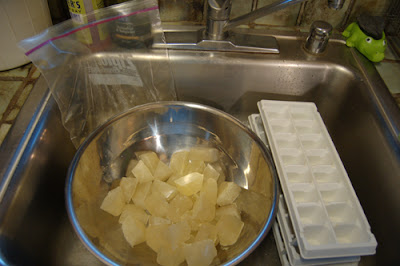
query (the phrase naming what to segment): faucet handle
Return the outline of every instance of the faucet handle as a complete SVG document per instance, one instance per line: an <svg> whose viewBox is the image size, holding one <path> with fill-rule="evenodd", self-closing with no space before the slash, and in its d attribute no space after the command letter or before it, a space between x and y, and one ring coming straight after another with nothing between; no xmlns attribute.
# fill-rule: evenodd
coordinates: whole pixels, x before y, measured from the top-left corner
<svg viewBox="0 0 400 266"><path fill-rule="evenodd" d="M306 41L305 48L308 52L315 54L321 53L325 50L329 40L330 35L333 29L332 25L327 22L323 21L315 21L311 26L310 30L310 34L307 39Z"/></svg>

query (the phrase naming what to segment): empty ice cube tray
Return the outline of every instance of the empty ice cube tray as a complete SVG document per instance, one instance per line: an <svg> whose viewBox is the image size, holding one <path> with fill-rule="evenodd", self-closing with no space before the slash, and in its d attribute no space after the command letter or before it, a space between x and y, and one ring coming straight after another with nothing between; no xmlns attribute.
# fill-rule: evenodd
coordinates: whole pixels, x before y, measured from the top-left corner
<svg viewBox="0 0 400 266"><path fill-rule="evenodd" d="M282 264L283 266L322 265L334 265L339 264L342 266L357 266L360 259L360 256L352 257L324 258L308 259L302 258L299 252L297 241L296 239L283 195L281 193L280 197L276 221L273 225L273 232L279 255ZM260 115L258 114L249 115L249 123L252 130L267 144L266 136L263 127ZM291 172L300 172L300 177L308 175L300 170L303 170L303 168L294 167Z"/></svg>
<svg viewBox="0 0 400 266"><path fill-rule="evenodd" d="M343 165L320 115L314 103L277 101L262 100L258 104L260 114L277 169L289 214L298 243L299 251L303 259L351 257L374 254L377 243Z"/></svg>

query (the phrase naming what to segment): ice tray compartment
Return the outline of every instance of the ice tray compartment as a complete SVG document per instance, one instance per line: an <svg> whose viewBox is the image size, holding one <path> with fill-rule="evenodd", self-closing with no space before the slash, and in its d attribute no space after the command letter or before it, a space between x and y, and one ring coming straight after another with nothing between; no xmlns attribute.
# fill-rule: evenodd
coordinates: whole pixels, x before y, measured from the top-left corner
<svg viewBox="0 0 400 266"><path fill-rule="evenodd" d="M314 186L310 185L302 186L296 185L290 187L290 192L291 190L292 197L296 203L319 203L319 197L318 192L315 188Z"/></svg>
<svg viewBox="0 0 400 266"><path fill-rule="evenodd" d="M299 149L301 144L297 137L297 135L292 133L282 133L276 135L276 140L278 147L278 148L282 149L283 148L288 148Z"/></svg>
<svg viewBox="0 0 400 266"><path fill-rule="evenodd" d="M309 163L309 165L313 166L320 165L334 165L334 163L335 163L329 150L325 149L319 149L317 150L307 150L306 153L307 158Z"/></svg>
<svg viewBox="0 0 400 266"><path fill-rule="evenodd" d="M271 121L271 125L272 129L275 134L280 133L295 133L295 130L293 125L292 124L290 119L274 119L272 120Z"/></svg>
<svg viewBox="0 0 400 266"><path fill-rule="evenodd" d="M350 198L350 197L347 190L342 186L332 189L319 189L323 202L326 204L338 202L348 202Z"/></svg>
<svg viewBox="0 0 400 266"><path fill-rule="evenodd" d="M319 133L320 131L320 129L318 123L314 120L295 120L294 119L293 124L298 134L302 134Z"/></svg>
<svg viewBox="0 0 400 266"><path fill-rule="evenodd" d="M356 220L358 220L358 214L356 210L348 203L331 203L326 205L326 207L328 214L330 220L332 224L342 224L340 223L350 224L355 223Z"/></svg>
<svg viewBox="0 0 400 266"><path fill-rule="evenodd" d="M334 244L336 243L336 239L334 234L330 227L327 225L309 225L311 226L306 226L305 225L303 234L306 245L313 246L318 246L325 245Z"/></svg>
<svg viewBox="0 0 400 266"><path fill-rule="evenodd" d="M260 113L277 168L280 181L295 234L301 256L306 259L350 257L371 254L375 254L376 242L349 179L321 117L314 103L270 101L265 100L258 103Z"/></svg>
<svg viewBox="0 0 400 266"><path fill-rule="evenodd" d="M325 149L327 148L327 144L324 140L322 135L320 134L304 134L299 136L300 141L302 146L305 150L314 149Z"/></svg>
<svg viewBox="0 0 400 266"><path fill-rule="evenodd" d="M299 214L300 220L303 225L303 226L312 225L324 225L326 222L326 215L324 210L322 206L318 204L300 204L302 205L298 205L297 209Z"/></svg>
<svg viewBox="0 0 400 266"><path fill-rule="evenodd" d="M289 165L285 167L285 171L287 178L290 183L310 183L313 181L311 173L309 169L304 165Z"/></svg>
<svg viewBox="0 0 400 266"><path fill-rule="evenodd" d="M304 165L306 162L306 158L303 153L302 150L298 149L290 149L284 148L286 149L280 149L280 158L282 161L283 165Z"/></svg>
<svg viewBox="0 0 400 266"><path fill-rule="evenodd" d="M336 167L334 166L329 166L325 165L323 166L317 166L311 167L313 176L315 181L318 183L332 183L339 182L340 178L340 173Z"/></svg>
<svg viewBox="0 0 400 266"><path fill-rule="evenodd" d="M370 240L368 235L368 231L364 228L359 225L355 224L344 224L342 225L338 225L334 227L335 237L336 235L336 241L341 244L350 244L367 242Z"/></svg>

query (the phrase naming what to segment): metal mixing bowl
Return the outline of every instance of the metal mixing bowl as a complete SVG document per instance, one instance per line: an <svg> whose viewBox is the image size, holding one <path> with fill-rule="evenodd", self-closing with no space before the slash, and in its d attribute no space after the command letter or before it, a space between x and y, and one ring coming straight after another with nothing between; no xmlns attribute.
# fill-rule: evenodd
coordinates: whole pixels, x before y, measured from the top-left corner
<svg viewBox="0 0 400 266"><path fill-rule="evenodd" d="M134 157L135 152L151 150L156 152L166 162L175 151L200 146L214 147L221 151L224 168L228 181L233 181L243 188L240 196L237 200L244 226L238 241L233 245L226 248L217 247L218 255L212 264L237 264L255 249L269 231L274 220L278 197L278 186L276 170L270 153L257 136L235 118L221 111L203 105L181 102L161 102L139 106L113 118L100 127L88 137L78 150L70 166L66 187L66 197L68 214L76 233L90 251L106 264L115 265L131 265L136 264L147 265L156 264L156 254L144 243L131 248L124 238L117 218L101 210L99 206L112 185L113 180L123 177L129 161Z"/></svg>

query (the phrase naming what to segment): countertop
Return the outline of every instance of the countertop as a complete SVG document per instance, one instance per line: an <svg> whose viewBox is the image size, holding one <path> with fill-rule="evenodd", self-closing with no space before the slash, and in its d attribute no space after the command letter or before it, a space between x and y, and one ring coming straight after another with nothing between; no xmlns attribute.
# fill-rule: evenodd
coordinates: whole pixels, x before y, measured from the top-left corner
<svg viewBox="0 0 400 266"><path fill-rule="evenodd" d="M0 145L1 145L19 112L40 74L39 70L31 63L11 70L9 70L0 72ZM400 57L393 53L390 48L386 50L385 59L381 62L376 64L377 69L396 101L400 108Z"/></svg>

